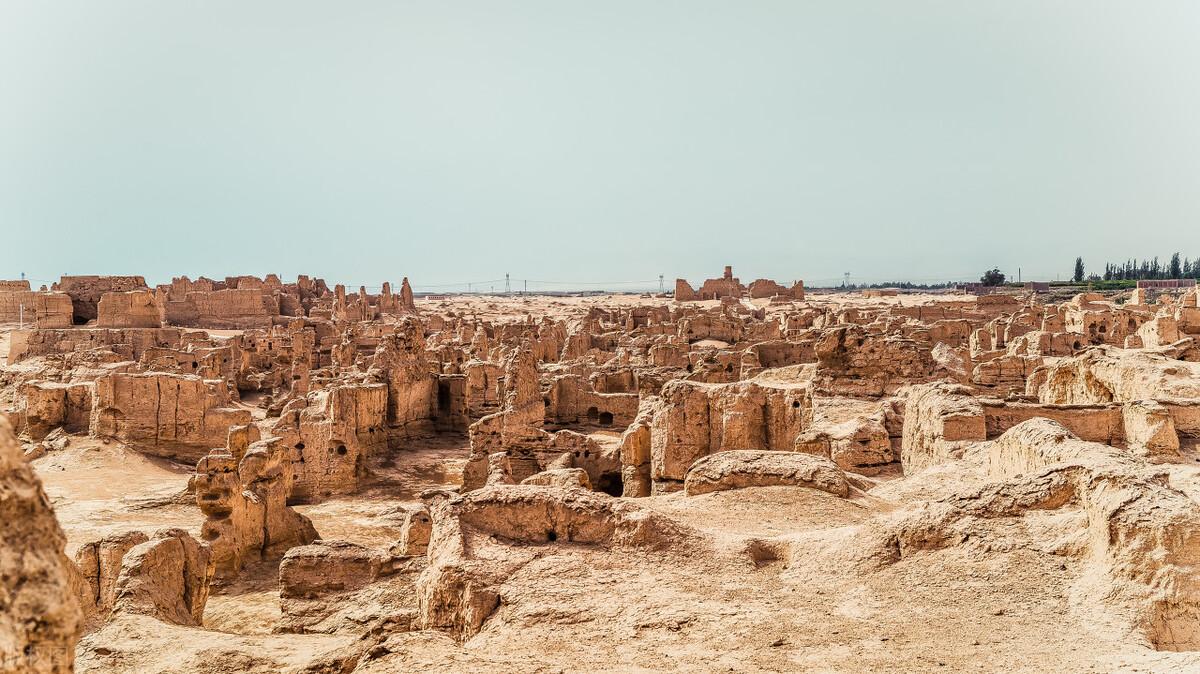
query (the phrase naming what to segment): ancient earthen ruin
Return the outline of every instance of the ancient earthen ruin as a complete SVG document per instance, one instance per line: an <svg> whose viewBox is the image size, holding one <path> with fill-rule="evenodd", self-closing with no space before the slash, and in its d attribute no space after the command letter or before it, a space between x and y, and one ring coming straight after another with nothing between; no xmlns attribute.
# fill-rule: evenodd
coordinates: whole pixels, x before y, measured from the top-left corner
<svg viewBox="0 0 1200 674"><path fill-rule="evenodd" d="M760 278L744 286L730 269L695 288L680 278L673 294L415 296L407 279L371 294L307 277L180 278L152 287L143 276L68 276L38 291L22 280L0 284L0 672L158 672L995 671L1200 671L1200 292L1084 294L1059 298L1014 290L983 295L813 291Z"/></svg>

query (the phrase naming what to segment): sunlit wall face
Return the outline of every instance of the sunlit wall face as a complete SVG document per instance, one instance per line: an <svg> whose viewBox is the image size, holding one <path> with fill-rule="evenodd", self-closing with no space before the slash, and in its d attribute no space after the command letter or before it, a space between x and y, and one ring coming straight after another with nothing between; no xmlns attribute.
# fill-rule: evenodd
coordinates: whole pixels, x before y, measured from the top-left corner
<svg viewBox="0 0 1200 674"><path fill-rule="evenodd" d="M742 277L834 283L848 270L854 280L975 278L992 265L1031 278L1067 277L1077 254L1094 265L1129 257L1200 255L1200 4L1186 0L1152 2L935 1L817 2L478 1L396 2L5 0L0 12L0 278L53 279L64 273L140 273L157 282L178 274L311 273L355 286L409 275L417 286L504 277L559 283L709 278L731 263Z"/></svg>

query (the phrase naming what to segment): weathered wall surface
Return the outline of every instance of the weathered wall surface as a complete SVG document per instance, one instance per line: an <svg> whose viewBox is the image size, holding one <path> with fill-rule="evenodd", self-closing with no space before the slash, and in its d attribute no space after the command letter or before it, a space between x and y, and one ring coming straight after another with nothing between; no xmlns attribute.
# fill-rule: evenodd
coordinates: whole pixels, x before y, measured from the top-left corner
<svg viewBox="0 0 1200 674"><path fill-rule="evenodd" d="M27 464L6 420L0 417L0 671L63 674L73 670L75 644L80 634L82 615L78 600L71 589L79 573L64 553L65 540L39 479L31 466Z"/></svg>
<svg viewBox="0 0 1200 674"><path fill-rule="evenodd" d="M250 423L251 411L230 407L226 383L219 381L207 381L194 376L157 373L136 374L114 373L97 379L89 431L96 436L115 438L145 453L195 462L214 447L223 445L230 426Z"/></svg>
<svg viewBox="0 0 1200 674"><path fill-rule="evenodd" d="M70 327L73 319L73 309L70 297L66 294L53 292L38 292L28 290L28 282L24 282L26 288L0 289L0 323L18 323L23 322L26 327L53 328Z"/></svg>
<svg viewBox="0 0 1200 674"><path fill-rule="evenodd" d="M668 383L662 390L662 406L651 425L651 474L655 488L671 489L680 487L688 469L701 457L726 450L745 449L792 451L797 438L811 420L812 390L808 385L782 386L765 385L752 380L718 385L678 380Z"/></svg>
<svg viewBox="0 0 1200 674"><path fill-rule="evenodd" d="M50 289L65 293L70 297L73 305L74 321L80 324L95 320L98 314L98 305L103 295L110 292L127 292L137 290L149 290L143 276L92 276L64 276Z"/></svg>
<svg viewBox="0 0 1200 674"><path fill-rule="evenodd" d="M100 298L97 309L97 328L157 328L162 325L162 313L153 291L145 290L144 291L116 292L104 293Z"/></svg>
<svg viewBox="0 0 1200 674"><path fill-rule="evenodd" d="M255 288L239 288L211 291L189 291L179 300L172 294L163 298L163 312L166 323L170 325L214 329L241 329L270 327L275 316L280 316L279 301L275 295L264 294Z"/></svg>

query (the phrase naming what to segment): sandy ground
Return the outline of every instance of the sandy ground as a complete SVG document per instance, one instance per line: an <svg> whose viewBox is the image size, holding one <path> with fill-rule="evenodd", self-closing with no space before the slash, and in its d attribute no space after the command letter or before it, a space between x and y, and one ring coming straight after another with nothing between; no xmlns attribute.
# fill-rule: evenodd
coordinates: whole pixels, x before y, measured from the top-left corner
<svg viewBox="0 0 1200 674"><path fill-rule="evenodd" d="M608 552L582 545L550 545L502 586L503 605L479 635L462 644L436 632L396 633L355 671L364 672L814 671L818 672L1185 671L1200 664L1200 656L1156 652L1097 630L1086 618L1096 613L1077 595L1078 562L1046 551L1039 543L1063 527L1069 512L981 525L978 543L917 555L870 574L847 573L834 553L854 546L859 525L923 494L916 483L885 476L877 490L847 500L804 488L770 487L685 497L677 493L638 502L700 532L706 543L688 553ZM213 589L202 630L147 625L142 618L123 619L86 639L80 650L80 671L177 672L298 671L302 664L337 654L354 640L346 636L272 634L279 612L275 564L249 568L236 583ZM177 466L145 458L117 445L78 440L37 462L73 546L102 532L135 527L200 526L195 508L154 502L183 487L187 475ZM375 470L374 481L360 494L301 507L324 536L382 547L397 539L399 515L421 490L456 483L466 453L465 440L446 439L397 452ZM791 559L757 559L749 550L761 540L792 541ZM933 494L963 482L961 473L943 468L922 481Z"/></svg>
<svg viewBox="0 0 1200 674"><path fill-rule="evenodd" d="M146 456L115 442L105 442L85 436L73 436L65 449L51 452L33 462L67 537L67 551L72 557L79 546L110 534L139 529L151 534L160 528L181 527L198 537L204 518L192 499L184 494L194 467Z"/></svg>
<svg viewBox="0 0 1200 674"><path fill-rule="evenodd" d="M450 436L415 442L410 446L401 448L372 466L372 475L358 494L337 496L314 505L300 505L295 508L310 518L323 538L345 540L372 547L386 547L397 542L406 507L420 505L419 494L427 490L461 485L461 473L469 452L469 442L465 436Z"/></svg>

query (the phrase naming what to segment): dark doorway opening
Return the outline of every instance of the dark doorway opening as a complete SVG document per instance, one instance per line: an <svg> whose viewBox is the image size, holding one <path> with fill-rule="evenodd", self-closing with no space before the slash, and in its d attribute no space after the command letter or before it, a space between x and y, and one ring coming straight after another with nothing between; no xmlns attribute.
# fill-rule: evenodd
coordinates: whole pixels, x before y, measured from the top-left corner
<svg viewBox="0 0 1200 674"><path fill-rule="evenodd" d="M597 480L595 486L595 490L617 497L622 496L623 492L623 481L620 473L613 471L602 473Z"/></svg>

